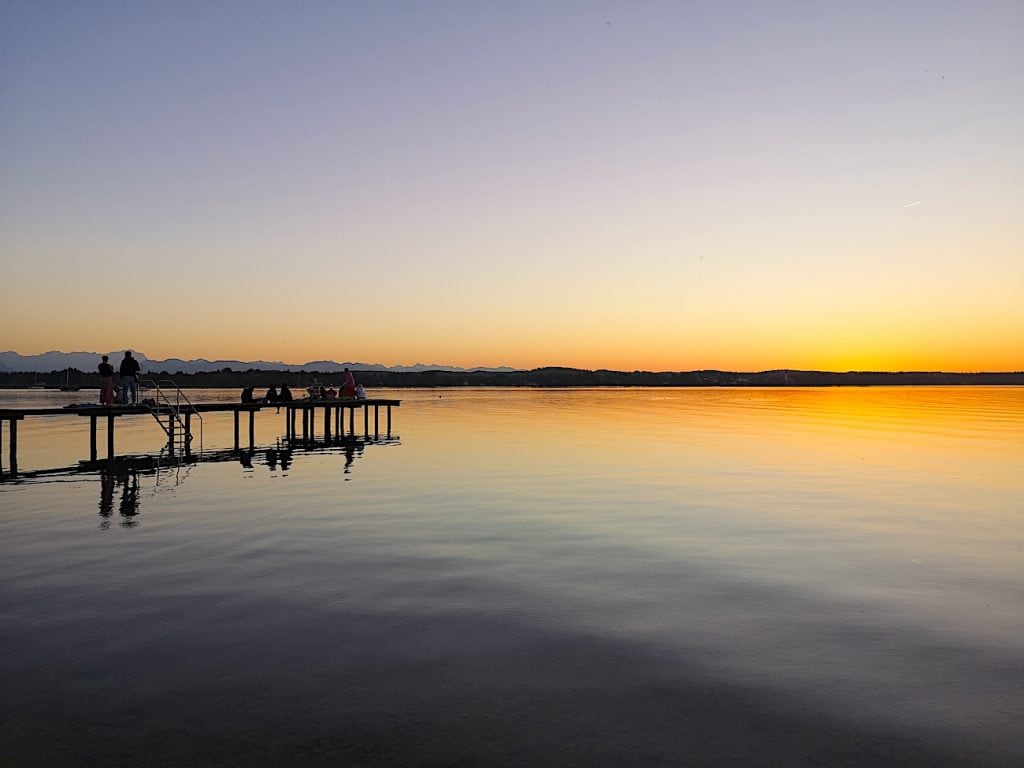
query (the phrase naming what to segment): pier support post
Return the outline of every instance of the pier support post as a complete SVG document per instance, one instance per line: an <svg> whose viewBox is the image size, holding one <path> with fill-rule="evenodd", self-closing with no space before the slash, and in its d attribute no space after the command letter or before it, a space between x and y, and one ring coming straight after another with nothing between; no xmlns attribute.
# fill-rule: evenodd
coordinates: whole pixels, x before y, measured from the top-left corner
<svg viewBox="0 0 1024 768"><path fill-rule="evenodd" d="M368 438L369 436L369 410L368 405L364 404L362 408L364 415L364 436Z"/></svg>
<svg viewBox="0 0 1024 768"><path fill-rule="evenodd" d="M114 459L114 417L112 414L108 414L107 421L107 457L108 461Z"/></svg>
<svg viewBox="0 0 1024 768"><path fill-rule="evenodd" d="M18 475L17 452L17 419L11 419L9 422L9 453L10 475L13 477Z"/></svg>
<svg viewBox="0 0 1024 768"><path fill-rule="evenodd" d="M167 431L168 439L168 447L169 455L174 455L175 449L175 420L173 414L168 414L168 427Z"/></svg>
<svg viewBox="0 0 1024 768"><path fill-rule="evenodd" d="M325 441L329 442L331 435L330 419L331 411L331 405L326 405L324 409L324 433Z"/></svg>
<svg viewBox="0 0 1024 768"><path fill-rule="evenodd" d="M186 412L185 417L184 452L187 457L191 454L191 443L192 439L191 426L191 412Z"/></svg>
<svg viewBox="0 0 1024 768"><path fill-rule="evenodd" d="M379 438L379 405L374 403L374 434L375 438Z"/></svg>
<svg viewBox="0 0 1024 768"><path fill-rule="evenodd" d="M251 451L255 446L254 422L255 420L255 411L250 409L249 414L249 447Z"/></svg>
<svg viewBox="0 0 1024 768"><path fill-rule="evenodd" d="M97 459L97 419L95 415L90 415L90 461L94 463Z"/></svg>
<svg viewBox="0 0 1024 768"><path fill-rule="evenodd" d="M391 409L392 407L389 403L387 406L387 436L390 440L391 434Z"/></svg>
<svg viewBox="0 0 1024 768"><path fill-rule="evenodd" d="M303 441L307 441L309 438L309 407L303 407Z"/></svg>
<svg viewBox="0 0 1024 768"><path fill-rule="evenodd" d="M354 428L354 407L349 407L349 432L351 435L355 435Z"/></svg>
<svg viewBox="0 0 1024 768"><path fill-rule="evenodd" d="M236 408L233 412L234 438L234 449L237 451L239 448L239 412Z"/></svg>

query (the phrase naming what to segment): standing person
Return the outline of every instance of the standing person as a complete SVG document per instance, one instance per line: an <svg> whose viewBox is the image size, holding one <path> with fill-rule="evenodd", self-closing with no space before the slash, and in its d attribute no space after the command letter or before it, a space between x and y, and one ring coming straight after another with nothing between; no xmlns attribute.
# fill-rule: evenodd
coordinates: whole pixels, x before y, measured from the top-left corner
<svg viewBox="0 0 1024 768"><path fill-rule="evenodd" d="M112 405L114 402L114 383L113 379L114 373L114 367L108 362L109 358L108 355L102 355L102 362L97 366L101 377L100 398L101 405Z"/></svg>
<svg viewBox="0 0 1024 768"><path fill-rule="evenodd" d="M138 405L138 377L141 370L138 360L134 359L130 350L126 350L119 369L121 392L121 400L124 405ZM129 404L129 392L131 396L131 401Z"/></svg>
<svg viewBox="0 0 1024 768"><path fill-rule="evenodd" d="M354 397L356 394L356 384L354 376L347 366L344 370L345 377L344 384L341 393L340 393L342 397Z"/></svg>

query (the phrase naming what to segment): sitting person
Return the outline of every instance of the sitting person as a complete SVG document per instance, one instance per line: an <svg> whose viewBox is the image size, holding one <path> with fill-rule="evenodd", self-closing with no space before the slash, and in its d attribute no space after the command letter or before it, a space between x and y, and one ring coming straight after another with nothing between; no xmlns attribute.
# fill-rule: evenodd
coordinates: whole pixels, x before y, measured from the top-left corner
<svg viewBox="0 0 1024 768"><path fill-rule="evenodd" d="M337 391L333 388L327 388L325 391L325 398L330 399L337 399L337 395L338 395Z"/></svg>
<svg viewBox="0 0 1024 768"><path fill-rule="evenodd" d="M275 387L271 386L268 390L264 398L263 397L264 402L273 403L278 402L279 396L277 391Z"/></svg>
<svg viewBox="0 0 1024 768"><path fill-rule="evenodd" d="M292 393L289 388L286 384L281 384L278 395L278 400L281 402L293 402L293 397Z"/></svg>
<svg viewBox="0 0 1024 768"><path fill-rule="evenodd" d="M247 387L243 389L241 395L241 403L251 403L255 402L253 395L253 387Z"/></svg>
<svg viewBox="0 0 1024 768"><path fill-rule="evenodd" d="M355 395L357 399L366 399L366 395L365 390L362 384L357 384L355 390Z"/></svg>

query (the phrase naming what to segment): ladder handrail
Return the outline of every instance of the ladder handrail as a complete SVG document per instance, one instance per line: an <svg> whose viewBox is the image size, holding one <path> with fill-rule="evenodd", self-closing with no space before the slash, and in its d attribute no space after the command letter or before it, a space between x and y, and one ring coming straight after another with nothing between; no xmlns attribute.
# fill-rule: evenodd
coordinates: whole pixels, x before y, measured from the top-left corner
<svg viewBox="0 0 1024 768"><path fill-rule="evenodd" d="M185 411L198 416L200 431L200 450L202 450L203 436L203 421L202 414L191 400L173 380L169 379L156 380L147 379L140 382L147 385L155 390L154 406L150 408L155 418L160 422L161 406L165 406L170 416L182 427L178 431L186 441L191 439L191 434L185 434L184 426L180 414L183 409L182 400L185 404ZM173 404L163 389L173 389L175 397Z"/></svg>

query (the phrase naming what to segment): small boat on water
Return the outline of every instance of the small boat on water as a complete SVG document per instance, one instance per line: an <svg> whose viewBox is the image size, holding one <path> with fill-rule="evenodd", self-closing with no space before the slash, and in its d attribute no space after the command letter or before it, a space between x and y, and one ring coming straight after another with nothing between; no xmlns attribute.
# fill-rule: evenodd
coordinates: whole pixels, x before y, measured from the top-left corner
<svg viewBox="0 0 1024 768"><path fill-rule="evenodd" d="M80 390L82 386L76 385L70 385L70 368L68 368L66 372L66 379L65 384L59 387L60 391L71 392L75 392Z"/></svg>

